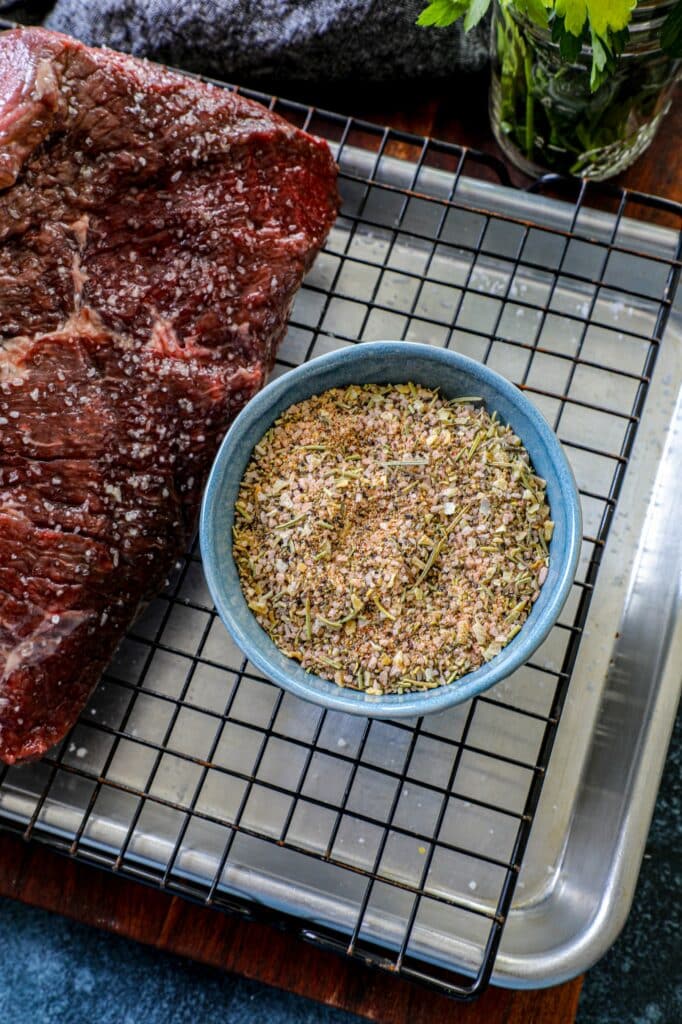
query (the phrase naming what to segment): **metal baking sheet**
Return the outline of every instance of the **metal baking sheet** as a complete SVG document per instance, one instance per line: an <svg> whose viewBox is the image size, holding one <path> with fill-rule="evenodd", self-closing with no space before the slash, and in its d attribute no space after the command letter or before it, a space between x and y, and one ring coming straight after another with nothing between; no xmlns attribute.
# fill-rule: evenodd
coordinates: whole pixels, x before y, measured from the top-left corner
<svg viewBox="0 0 682 1024"><path fill-rule="evenodd" d="M679 307L669 317L640 424L629 415L661 308L665 262L674 259L679 236L671 231L460 176L453 205L431 202L453 197L453 175L345 145L341 157L344 210L295 304L275 373L355 340L399 338L455 348L524 383L565 444L582 491L586 538L576 585L560 621L530 665L516 672L470 715L469 705L405 726L328 713L283 694L245 663L212 610L196 548L169 587L135 624L73 733L49 759L6 771L0 787L0 821L107 865L207 898L268 907L302 920L310 933L325 925L361 946L389 951L404 948L412 961L473 974L479 967L550 710L605 511L615 508L539 807L495 967L493 982L517 987L554 984L584 970L606 950L628 913L679 693L682 540L677 521L682 463L682 325ZM613 459L633 425L638 430L621 495L609 499ZM580 235L558 256L562 231ZM541 223L556 228L555 235L533 230ZM456 756L455 786L447 788Z"/></svg>

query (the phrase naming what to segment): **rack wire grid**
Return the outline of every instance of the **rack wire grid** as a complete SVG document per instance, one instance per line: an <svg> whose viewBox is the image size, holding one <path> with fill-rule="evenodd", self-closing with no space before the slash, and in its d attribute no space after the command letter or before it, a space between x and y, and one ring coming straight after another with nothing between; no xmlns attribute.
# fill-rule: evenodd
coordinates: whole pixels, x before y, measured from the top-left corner
<svg viewBox="0 0 682 1024"><path fill-rule="evenodd" d="M446 714L406 722L370 721L304 704L262 678L231 643L208 597L196 542L161 595L133 625L86 710L68 737L39 762L9 769L0 774L0 825L88 862L225 910L284 923L308 940L464 999L480 994L489 981L536 810L606 541L680 270L681 235L669 250L634 251L622 230L628 216L649 217L654 210L682 229L682 206L659 198L582 181L570 183L567 227L549 226L485 204L486 186L464 197L472 181L510 185L504 164L482 153L244 90L298 125L330 140L338 157L343 206L335 228L299 294L275 374L339 346L385 336L456 348L506 373L540 406L565 445L580 485L586 530L578 576L563 616L534 661L501 686ZM475 951L465 968L434 956L427 939L445 928L466 931ZM326 914L310 914L302 897L297 907L285 895L309 885L340 901ZM610 210L608 238L596 238L586 227L590 196L598 191L601 208ZM279 888L258 888L260 872L279 875ZM561 184L547 177L530 187L538 193ZM392 921L388 932L376 924L381 918Z"/></svg>

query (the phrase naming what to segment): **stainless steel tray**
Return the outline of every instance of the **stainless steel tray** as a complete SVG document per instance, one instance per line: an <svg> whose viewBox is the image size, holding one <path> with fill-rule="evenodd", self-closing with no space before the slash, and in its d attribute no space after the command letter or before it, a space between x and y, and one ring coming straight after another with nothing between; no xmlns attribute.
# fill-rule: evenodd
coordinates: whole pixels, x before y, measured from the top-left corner
<svg viewBox="0 0 682 1024"><path fill-rule="evenodd" d="M681 305L669 311L679 234L624 216L548 199L390 156L384 144L369 151L340 139L344 212L299 295L275 372L357 339L402 338L458 348L523 383L565 442L581 489L586 537L576 584L560 621L534 660L482 700L418 723L369 722L305 705L261 679L235 648L211 608L196 550L134 627L71 736L43 762L6 771L0 786L0 822L96 862L238 910L259 905L298 919L310 939L326 928L343 937L349 951L432 980L437 969L475 974L485 960L490 927L517 854L518 831L534 780L546 779L494 969L493 982L516 987L551 985L581 972L605 952L628 913L680 692L682 535L677 511L682 496ZM538 766L545 727L558 713L554 695L571 676L548 771ZM641 418L631 412L642 387L649 391Z"/></svg>

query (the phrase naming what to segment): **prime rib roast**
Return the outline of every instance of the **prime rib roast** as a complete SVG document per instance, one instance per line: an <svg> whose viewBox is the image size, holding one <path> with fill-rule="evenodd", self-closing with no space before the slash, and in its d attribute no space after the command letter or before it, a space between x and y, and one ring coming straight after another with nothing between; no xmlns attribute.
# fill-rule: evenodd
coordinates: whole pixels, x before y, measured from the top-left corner
<svg viewBox="0 0 682 1024"><path fill-rule="evenodd" d="M37 28L0 34L0 759L8 763L37 756L59 740L74 722L140 604L159 591L192 534L207 470L230 421L263 383L283 334L294 294L329 231L337 211L336 168L327 145L256 104L220 88L111 51L91 49L61 35Z"/></svg>

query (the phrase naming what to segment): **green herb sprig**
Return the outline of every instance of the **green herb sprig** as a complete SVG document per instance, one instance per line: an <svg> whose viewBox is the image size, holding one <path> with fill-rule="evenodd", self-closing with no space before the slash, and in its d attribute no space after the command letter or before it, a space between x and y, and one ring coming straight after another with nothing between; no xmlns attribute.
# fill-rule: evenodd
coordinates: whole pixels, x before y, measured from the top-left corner
<svg viewBox="0 0 682 1024"><path fill-rule="evenodd" d="M513 7L537 26L550 31L553 41L559 46L562 59L567 63L575 62L583 46L590 46L592 54L590 86L594 93L615 71L619 58L629 38L629 25L638 0L505 0L505 5ZM418 17L417 24L421 26L447 27L463 17L465 31L469 31L482 21L493 0L431 0ZM682 57L682 0L678 0L663 24L661 31L661 49L671 57Z"/></svg>

